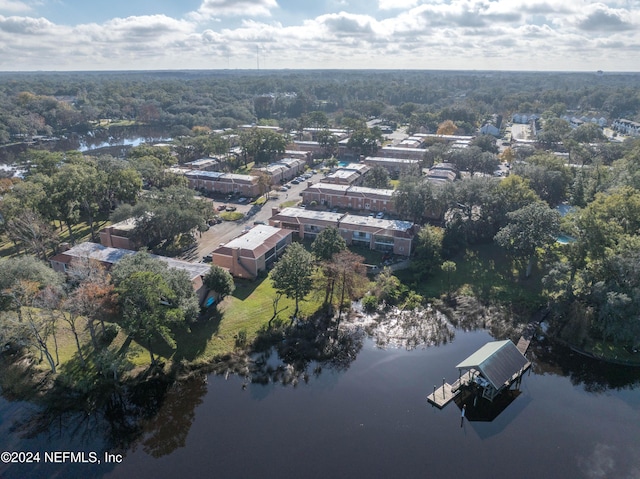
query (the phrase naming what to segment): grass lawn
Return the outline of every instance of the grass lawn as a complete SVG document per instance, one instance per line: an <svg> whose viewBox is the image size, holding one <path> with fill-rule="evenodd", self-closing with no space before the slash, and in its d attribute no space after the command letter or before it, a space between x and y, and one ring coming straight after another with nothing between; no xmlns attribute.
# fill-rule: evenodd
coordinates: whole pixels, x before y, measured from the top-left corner
<svg viewBox="0 0 640 479"><path fill-rule="evenodd" d="M83 222L77 224L72 227L72 231L75 239L75 243L78 244L83 242L90 241L91 237L89 222ZM11 257L18 254L18 250L10 240L4 234L0 238L0 257ZM59 243L71 242L71 238L69 234L68 229L65 224L62 224L62 230L60 221L53 221L52 226L59 235ZM111 223L105 218L97 218L94 222L94 232L97 234L100 230ZM20 249L20 253L23 254L24 250ZM48 253L52 254L53 250Z"/></svg>
<svg viewBox="0 0 640 479"><path fill-rule="evenodd" d="M530 278L525 279L514 267L501 248L492 244L474 246L469 248L452 259L456 264L456 270L449 278L445 272L438 270L430 277L425 280L416 281L415 273L410 269L397 272L397 276L405 283L427 298L438 298L450 288L452 292L469 295L474 295L485 301L511 304L528 309L540 306L542 286L541 281L543 273L538 267L534 267Z"/></svg>
<svg viewBox="0 0 640 479"><path fill-rule="evenodd" d="M276 294L269 279L265 278L254 281L238 281L233 295L224 299L210 319L202 319L187 327L174 328L176 347L171 349L160 337L154 344L154 354L169 364L173 361L185 361L197 363L206 363L219 356L234 352L237 348L236 341L239 335L246 335L247 343L251 343L256 337L259 331L266 326L273 314L272 301ZM111 348L126 353L130 361L137 367L146 367L151 363L148 349L120 331L111 344ZM61 365L77 357L77 350L74 338L66 323L59 320L57 330L58 351ZM294 301L282 296L278 307L280 320L288 321L295 308ZM321 307L321 300L310 296L308 301L300 302L300 316L310 316ZM81 344L87 344L90 340L88 333L84 330L80 335ZM49 342L50 351L54 354L54 345L52 337ZM47 364L43 362L41 367L46 368ZM79 321L80 329L83 321Z"/></svg>
<svg viewBox="0 0 640 479"><path fill-rule="evenodd" d="M282 203L278 206L282 209L289 207L291 207L296 205L301 201L299 200L290 200Z"/></svg>

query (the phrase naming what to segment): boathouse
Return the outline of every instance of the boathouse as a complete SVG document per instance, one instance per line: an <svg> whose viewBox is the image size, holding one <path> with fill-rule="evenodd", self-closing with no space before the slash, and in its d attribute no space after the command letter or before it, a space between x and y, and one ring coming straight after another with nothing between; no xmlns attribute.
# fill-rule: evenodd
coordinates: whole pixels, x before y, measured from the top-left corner
<svg viewBox="0 0 640 479"><path fill-rule="evenodd" d="M459 371L460 378L467 374L469 375L469 383L475 383L482 391L482 397L492 401L502 391L509 388L513 383L519 379L524 371L530 367L530 363L511 340L489 342L456 366Z"/></svg>

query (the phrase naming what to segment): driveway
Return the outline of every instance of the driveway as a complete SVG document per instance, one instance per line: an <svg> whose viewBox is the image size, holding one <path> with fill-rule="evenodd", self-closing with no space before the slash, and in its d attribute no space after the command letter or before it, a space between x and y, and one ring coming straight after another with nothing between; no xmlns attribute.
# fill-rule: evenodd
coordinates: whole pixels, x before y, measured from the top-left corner
<svg viewBox="0 0 640 479"><path fill-rule="evenodd" d="M197 250L189 256L188 260L193 261L200 261L205 255L209 254L222 243L226 243L230 241L241 234L246 227L252 227L256 221L261 221L268 225L268 221L272 216L272 208L277 207L284 202L301 200L300 194L307 186L307 180L305 182L295 185L288 183L291 187L287 192L273 191L270 194L271 198L262 206L254 206L247 204L238 204L237 199L227 202L213 201L215 209L222 204L235 206L239 212L245 213L245 217L238 221L224 221L219 224L211 226L208 231L202 234L198 239ZM322 173L317 173L308 180L316 184L322 177Z"/></svg>

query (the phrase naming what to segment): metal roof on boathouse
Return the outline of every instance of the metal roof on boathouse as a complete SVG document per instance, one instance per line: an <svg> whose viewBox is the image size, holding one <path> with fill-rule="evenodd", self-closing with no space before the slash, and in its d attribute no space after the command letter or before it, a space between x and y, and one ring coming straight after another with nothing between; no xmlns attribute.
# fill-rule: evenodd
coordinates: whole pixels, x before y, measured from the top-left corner
<svg viewBox="0 0 640 479"><path fill-rule="evenodd" d="M516 375L528 365L528 360L518 349L514 343L510 340L489 342L456 366L460 370L465 370L474 369L480 372L483 377L497 390L499 390Z"/></svg>

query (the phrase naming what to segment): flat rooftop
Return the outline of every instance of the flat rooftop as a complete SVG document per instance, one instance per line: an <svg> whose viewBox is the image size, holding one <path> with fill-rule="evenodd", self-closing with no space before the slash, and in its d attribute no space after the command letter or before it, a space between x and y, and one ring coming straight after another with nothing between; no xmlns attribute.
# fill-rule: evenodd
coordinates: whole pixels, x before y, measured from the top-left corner
<svg viewBox="0 0 640 479"><path fill-rule="evenodd" d="M301 218L325 221L328 222L338 222L344 215L340 213L335 213L327 211L319 211L309 210L302 208L288 207L279 212L278 215L297 218Z"/></svg>
<svg viewBox="0 0 640 479"><path fill-rule="evenodd" d="M226 248L238 248L252 250L256 249L261 246L270 238L280 233L283 229L267 225L256 225L247 232L235 238L223 246Z"/></svg>
<svg viewBox="0 0 640 479"><path fill-rule="evenodd" d="M345 215L340 222L343 225L349 225L364 226L388 230L399 231L405 232L413 227L413 223L405 221L378 219L374 217L354 215Z"/></svg>
<svg viewBox="0 0 640 479"><path fill-rule="evenodd" d="M416 159L402 158L397 158L375 157L366 157L364 161L366 162L368 161L372 162L389 163L416 164L420 161Z"/></svg>
<svg viewBox="0 0 640 479"><path fill-rule="evenodd" d="M86 242L73 247L62 254L76 258L87 258L111 264L115 264L126 256L137 253L135 251L117 248L106 247L96 243ZM189 262L152 254L151 257L158 259L166 263L169 267L186 271L189 275L190 279L192 280L199 276L204 276L211 267L200 263L191 263Z"/></svg>

